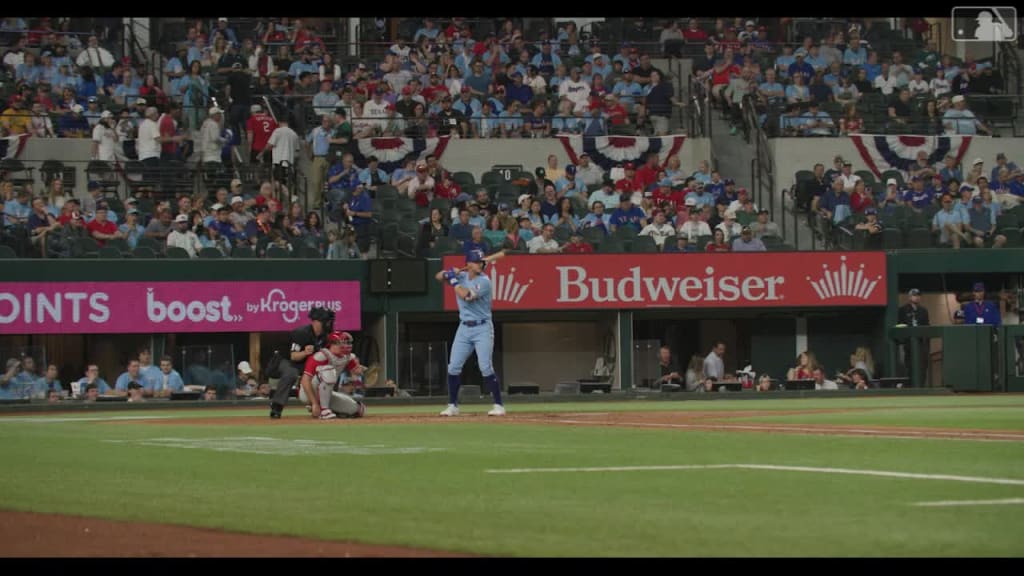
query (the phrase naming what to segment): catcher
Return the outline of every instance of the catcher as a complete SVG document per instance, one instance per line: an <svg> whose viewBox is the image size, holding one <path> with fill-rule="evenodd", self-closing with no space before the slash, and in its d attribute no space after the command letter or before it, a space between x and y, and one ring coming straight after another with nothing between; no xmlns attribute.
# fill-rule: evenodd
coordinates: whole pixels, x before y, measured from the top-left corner
<svg viewBox="0 0 1024 576"><path fill-rule="evenodd" d="M348 418L358 418L364 416L365 406L351 395L360 382L365 368L352 352L353 338L348 332L333 331L326 338L326 347L316 352L307 359L300 383L299 399L310 406L314 418L329 420L339 417Z"/></svg>

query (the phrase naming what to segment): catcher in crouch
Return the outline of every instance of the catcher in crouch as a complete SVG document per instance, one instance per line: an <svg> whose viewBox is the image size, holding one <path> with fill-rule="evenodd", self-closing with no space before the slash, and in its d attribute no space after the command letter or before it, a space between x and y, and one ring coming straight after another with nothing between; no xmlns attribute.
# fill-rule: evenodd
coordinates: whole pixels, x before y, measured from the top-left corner
<svg viewBox="0 0 1024 576"><path fill-rule="evenodd" d="M365 368L352 352L353 337L348 333L336 331L329 334L326 340L326 347L308 357L300 383L299 397L301 401L311 406L313 417L317 417L321 420L330 420L338 417L357 418L364 416L365 406L351 396L356 384L360 381Z"/></svg>

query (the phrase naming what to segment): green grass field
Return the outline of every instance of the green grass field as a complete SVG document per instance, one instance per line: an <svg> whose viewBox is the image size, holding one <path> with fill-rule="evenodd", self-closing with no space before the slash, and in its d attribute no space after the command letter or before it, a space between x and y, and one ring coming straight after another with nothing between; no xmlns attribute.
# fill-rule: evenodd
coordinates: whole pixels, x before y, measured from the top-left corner
<svg viewBox="0 0 1024 576"><path fill-rule="evenodd" d="M2 417L1 508L208 527L241 532L290 535L507 556L1024 556L1024 436L1017 440L894 438L628 428L515 422L481 416L488 406L466 406L459 422L369 422L380 415L435 414L441 407L371 407L368 420L308 424L304 410L291 408L280 423L239 417L265 414L265 409L126 411ZM509 405L510 415L537 413L681 412L721 412L722 422L895 426L1024 432L1024 396L943 397L679 402L636 401ZM173 419L224 417L230 424L176 425ZM816 469L698 468L713 465L762 465ZM914 503L1007 500L1001 503L923 506ZM791 414L791 410L858 409L854 412ZM786 413L730 417L729 412L752 410ZM149 422L100 420L125 417L165 418ZM591 468L543 472L537 468ZM641 467L633 470L599 470L608 467ZM694 468L643 469L650 466Z"/></svg>

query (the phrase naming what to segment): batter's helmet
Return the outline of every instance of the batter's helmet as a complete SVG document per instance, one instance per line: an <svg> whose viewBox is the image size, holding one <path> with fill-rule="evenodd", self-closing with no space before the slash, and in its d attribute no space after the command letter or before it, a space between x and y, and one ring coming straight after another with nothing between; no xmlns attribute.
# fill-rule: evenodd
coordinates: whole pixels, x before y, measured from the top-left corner
<svg viewBox="0 0 1024 576"><path fill-rule="evenodd" d="M326 342L328 346L339 342L342 346L341 354L351 354L353 347L353 336L347 332L335 331L329 334Z"/></svg>

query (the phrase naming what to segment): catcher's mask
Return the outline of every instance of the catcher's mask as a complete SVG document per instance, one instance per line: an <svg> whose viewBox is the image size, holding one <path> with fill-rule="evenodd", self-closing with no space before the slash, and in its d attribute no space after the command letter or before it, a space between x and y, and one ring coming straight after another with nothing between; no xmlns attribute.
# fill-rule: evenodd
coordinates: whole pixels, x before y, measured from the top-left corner
<svg viewBox="0 0 1024 576"><path fill-rule="evenodd" d="M334 331L329 334L326 342L328 346L335 344L341 344L341 354L346 355L351 353L353 348L353 336L347 332Z"/></svg>

